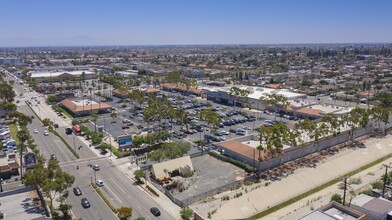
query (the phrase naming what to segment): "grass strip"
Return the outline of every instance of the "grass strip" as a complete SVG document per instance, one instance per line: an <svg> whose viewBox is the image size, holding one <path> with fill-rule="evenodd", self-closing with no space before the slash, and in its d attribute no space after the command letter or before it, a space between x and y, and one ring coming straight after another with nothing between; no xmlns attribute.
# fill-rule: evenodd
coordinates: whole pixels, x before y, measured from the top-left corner
<svg viewBox="0 0 392 220"><path fill-rule="evenodd" d="M159 195L153 188L148 185L146 185L146 188L152 193L156 196L159 197Z"/></svg>
<svg viewBox="0 0 392 220"><path fill-rule="evenodd" d="M61 140L71 152L78 160L80 158L79 154L69 145L67 141L65 141L65 139L59 134L58 133L58 132L51 127L50 126L48 130L55 135L61 139Z"/></svg>
<svg viewBox="0 0 392 220"><path fill-rule="evenodd" d="M60 138L60 139L66 146L77 159L81 158L80 157L76 152L61 135L57 134L59 133L51 127L50 126L48 130L52 133L56 135L56 136ZM38 118L41 122L42 123L41 117L40 119L37 114L33 109L27 102L26 100L27 107L28 105L32 111L33 111L36 116L36 118Z"/></svg>
<svg viewBox="0 0 392 220"><path fill-rule="evenodd" d="M74 117L70 114L62 107L56 104L51 104L51 105L55 111L63 113L66 117L73 119Z"/></svg>
<svg viewBox="0 0 392 220"><path fill-rule="evenodd" d="M12 138L16 141L17 146L19 146L20 143L18 138L17 137L18 130L16 124L12 123L14 124L10 124L8 125L9 127Z"/></svg>
<svg viewBox="0 0 392 220"><path fill-rule="evenodd" d="M254 220L259 219L270 214L283 208L294 203L315 193L320 191L341 181L344 176L349 177L361 172L382 162L383 161L392 157L392 153L387 155L374 161L364 165L357 169L347 173L343 176L342 177L338 177L325 183L306 192L301 194L281 203L263 211L252 216L246 219L250 220Z"/></svg>
<svg viewBox="0 0 392 220"><path fill-rule="evenodd" d="M101 197L111 210L116 214L118 213L118 210L112 205L111 204L109 200L104 196L102 192L97 186L95 183L91 183L92 186Z"/></svg>

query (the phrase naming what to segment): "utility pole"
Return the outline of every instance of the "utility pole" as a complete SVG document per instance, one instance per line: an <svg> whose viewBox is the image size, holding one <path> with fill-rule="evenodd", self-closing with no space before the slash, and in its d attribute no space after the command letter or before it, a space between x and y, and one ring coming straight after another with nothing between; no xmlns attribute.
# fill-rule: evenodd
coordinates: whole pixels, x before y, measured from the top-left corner
<svg viewBox="0 0 392 220"><path fill-rule="evenodd" d="M385 188L387 180L388 172L388 165L385 165L384 163L385 169L385 171L383 183L382 196L384 199L385 197Z"/></svg>
<svg viewBox="0 0 392 220"><path fill-rule="evenodd" d="M343 198L343 202L342 203L344 207L345 204L346 195L347 185L347 177L345 177L344 180L344 191Z"/></svg>

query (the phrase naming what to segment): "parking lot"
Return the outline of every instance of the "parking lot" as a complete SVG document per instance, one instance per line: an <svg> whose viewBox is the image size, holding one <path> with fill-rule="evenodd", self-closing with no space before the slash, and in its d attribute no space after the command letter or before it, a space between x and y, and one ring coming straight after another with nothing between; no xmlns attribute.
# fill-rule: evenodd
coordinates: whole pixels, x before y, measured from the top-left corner
<svg viewBox="0 0 392 220"><path fill-rule="evenodd" d="M190 142L207 139L211 142L220 142L243 136L257 133L255 129L264 125L266 120L275 121L280 121L287 124L290 128L294 126L296 118L291 118L287 115L281 115L271 112L251 111L247 109L229 106L211 102L211 109L220 115L222 122L214 135L211 134L212 127L208 126L205 122L199 120L198 114L202 109L206 109L207 101L193 96L187 96L177 93L162 91L160 97L168 99L172 104L174 108L181 108L188 112L188 127L175 121L163 120L163 126L162 130L168 131L174 133L174 139L185 139ZM144 131L156 131L159 127L158 121L149 123L149 129L147 129L147 124L143 118L142 110L137 110L133 104L127 100L122 100L115 97L106 103L113 106L117 114L117 118L111 118L109 112L102 117L98 117L97 126L104 126L106 131L115 137L124 133L139 134ZM90 129L94 129L94 125L89 124Z"/></svg>
<svg viewBox="0 0 392 220"><path fill-rule="evenodd" d="M184 178L176 179L178 177L174 177L174 181L178 181L185 186L186 190L182 192L172 191L175 197L180 200L184 200L191 197L196 196L229 184L235 182L244 178L246 174L244 170L237 167L231 164L220 161L211 156L207 154L202 156L192 158L192 162L195 170L196 170L193 176L188 178Z"/></svg>

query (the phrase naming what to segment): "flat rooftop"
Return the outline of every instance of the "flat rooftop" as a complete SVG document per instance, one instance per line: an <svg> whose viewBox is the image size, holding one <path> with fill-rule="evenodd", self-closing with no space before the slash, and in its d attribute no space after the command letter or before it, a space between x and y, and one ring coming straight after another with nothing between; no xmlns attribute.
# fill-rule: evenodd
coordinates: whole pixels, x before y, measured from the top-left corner
<svg viewBox="0 0 392 220"><path fill-rule="evenodd" d="M78 106L84 106L98 104L100 104L95 101L90 99L83 99L79 100L72 100L73 103Z"/></svg>
<svg viewBox="0 0 392 220"><path fill-rule="evenodd" d="M241 142L243 144L251 147L256 149L260 144L260 142L259 141L250 140ZM290 145L283 145L283 149L287 149L291 147Z"/></svg>
<svg viewBox="0 0 392 220"><path fill-rule="evenodd" d="M5 196L0 198L1 205L0 206L0 211L4 214L6 219L47 219L45 210L41 203L37 193L34 189L26 192L18 193Z"/></svg>

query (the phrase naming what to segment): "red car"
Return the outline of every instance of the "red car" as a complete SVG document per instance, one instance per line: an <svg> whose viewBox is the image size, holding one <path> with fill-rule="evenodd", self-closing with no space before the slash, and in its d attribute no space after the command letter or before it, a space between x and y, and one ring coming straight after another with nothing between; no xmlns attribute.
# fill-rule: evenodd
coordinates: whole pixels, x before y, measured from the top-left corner
<svg viewBox="0 0 392 220"><path fill-rule="evenodd" d="M122 129L128 129L130 127L126 124L123 124L122 127Z"/></svg>
<svg viewBox="0 0 392 220"><path fill-rule="evenodd" d="M184 133L187 134L194 134L194 131L192 130L185 130Z"/></svg>

